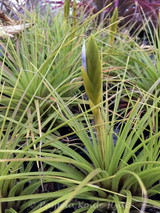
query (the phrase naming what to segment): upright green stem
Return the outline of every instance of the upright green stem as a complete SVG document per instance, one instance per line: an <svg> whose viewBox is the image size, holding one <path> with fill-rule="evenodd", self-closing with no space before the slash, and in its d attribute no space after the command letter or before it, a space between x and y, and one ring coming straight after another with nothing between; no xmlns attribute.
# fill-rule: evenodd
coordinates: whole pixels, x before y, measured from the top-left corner
<svg viewBox="0 0 160 213"><path fill-rule="evenodd" d="M69 15L70 9L71 0L65 0L64 3L64 18L67 19Z"/></svg>
<svg viewBox="0 0 160 213"><path fill-rule="evenodd" d="M111 50L114 43L115 37L115 36L117 32L118 20L118 8L116 7L111 18L110 31L110 39L109 43L111 46Z"/></svg>
<svg viewBox="0 0 160 213"><path fill-rule="evenodd" d="M104 123L101 113L100 109L97 109L97 115L95 117L95 121L97 136L98 144L100 148L102 159L103 163L102 161L103 168L104 170L105 166L105 158L106 154L105 147L105 134Z"/></svg>
<svg viewBox="0 0 160 213"><path fill-rule="evenodd" d="M105 167L105 153L106 155L105 148L105 140L104 127L103 120L99 104L100 104L101 100L102 92L102 70L101 63L98 51L98 49L97 45L93 36L91 36L88 42L87 49L86 51L85 48L85 42L82 49L82 75L84 82L85 89L89 99L89 104L91 109L94 116L95 123L97 136L99 150L101 154L102 166L103 170Z"/></svg>

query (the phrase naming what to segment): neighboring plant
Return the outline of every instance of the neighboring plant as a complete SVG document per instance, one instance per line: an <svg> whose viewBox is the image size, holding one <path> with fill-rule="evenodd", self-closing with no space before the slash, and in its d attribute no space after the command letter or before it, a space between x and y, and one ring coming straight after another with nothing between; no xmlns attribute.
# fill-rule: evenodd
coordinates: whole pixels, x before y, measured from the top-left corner
<svg viewBox="0 0 160 213"><path fill-rule="evenodd" d="M43 168L41 166L38 161L34 163L35 161L25 162L25 158L29 158L31 154L25 152L26 148L30 145L31 141L28 134L31 131L34 138L35 131L34 133L34 127L32 130L24 128L21 123L15 123L17 124L14 129L11 121L8 125L7 129L5 129L5 134L3 134L3 126L1 122L0 135L0 192L0 212L9 213L17 211L19 212L18 209L23 206L23 200L16 200L16 197L19 196L25 197L26 195L33 196L32 194L36 193L36 192L41 186L41 179L39 178L35 179L32 175L37 175L38 177L41 173ZM11 118L4 118L3 116L4 121ZM26 125L30 125L27 122ZM34 157L37 157L36 153ZM5 200L4 202L1 200Z"/></svg>
<svg viewBox="0 0 160 213"><path fill-rule="evenodd" d="M40 139L41 136L43 136L43 123L41 122L42 118L39 112L39 106L38 101L35 101L36 109L34 113L31 113L31 110L28 106L27 110L27 114L28 118L25 123L20 121L15 120L15 115L18 110L18 106L15 108L12 116L8 115L12 101L13 101L13 95L10 99L10 102L7 107L5 115L1 114L0 115L1 120L0 125L0 212L6 213L25 212L32 212L32 209L36 206L35 203L39 203L41 201L47 202L53 197L48 191L52 192L54 187L58 187L57 184L55 186L53 177L48 177L53 174L54 167L48 165L40 159L42 157L41 152L41 146L51 140L55 139L55 134L58 135L58 131L54 131L54 134L50 134L46 136L44 140ZM45 150L45 155L47 158L54 155L47 154L52 150L47 151L47 147ZM56 117L56 112L51 115ZM44 179L43 174L47 175ZM34 116L35 113L38 116Z"/></svg>
<svg viewBox="0 0 160 213"><path fill-rule="evenodd" d="M110 71L110 76L119 76L120 82L123 77L125 66L128 56L130 56L129 58L127 70L126 75L126 80L128 87L132 89L136 84L136 88L134 95L137 97L143 96L147 91L149 103L153 99L159 96L160 92L159 76L160 76L159 56L160 52L159 53L160 46L159 33L159 29L155 29L153 34L147 22L149 33L146 32L147 44L145 44L145 40L139 40L135 37L129 37L127 33L117 33L115 39L111 46L104 49L103 54L104 69ZM107 47L108 41L111 40L108 36L108 39L104 38L99 44L103 47L104 43ZM104 30L103 33L105 34L108 32Z"/></svg>
<svg viewBox="0 0 160 213"><path fill-rule="evenodd" d="M143 42L142 45L135 45L137 50L132 52L131 55L131 61L130 63L134 66L131 66L131 70L129 70L129 75L133 77L135 81L131 81L138 85L138 87L146 91L151 93L151 95L158 95L159 97L160 91L160 83L159 85L160 69L159 57L160 51L160 41L159 37L160 29L160 25L157 30L153 25L154 33L152 33L150 26L149 28L149 23L147 23L149 31L149 35L146 31L146 36L148 40L148 45L145 45ZM160 21L160 16L159 19Z"/></svg>
<svg viewBox="0 0 160 213"><path fill-rule="evenodd" d="M155 27L158 27L159 23L159 19L158 18L159 14L160 2L159 0L151 0L153 1L147 0L127 0L129 1L121 0L93 0L95 4L92 4L94 8L93 12L94 11L96 12L100 10L105 6L108 4L113 3L110 7L105 10L105 16L103 13L103 17L104 17L112 16L116 7L118 8L118 14L121 19L119 23L120 26L124 26L128 28L130 30L131 26L132 28L132 33L134 33L141 29L142 26L145 21L145 19L147 19L151 25L149 26L151 27L153 22ZM85 0L86 4L89 2ZM106 21L104 18L104 21Z"/></svg>
<svg viewBox="0 0 160 213"><path fill-rule="evenodd" d="M55 100L51 96L47 83L48 81L67 102L77 89L74 82L70 82L75 78L78 77L78 68L80 65L80 56L78 54L82 37L73 37L73 29L68 23L64 22L63 16L61 12L60 12L51 20L49 13L44 19L39 15L32 14L30 17L33 25L29 30L25 30L24 33L15 40L9 40L5 42L1 42L1 46L3 49L3 55L1 59L1 79L0 92L2 96L0 110L1 114L5 114L7 106L11 104L8 114L11 116L15 108L19 105L15 119L19 120L21 117L27 118L27 108L30 107L32 113L36 109L35 100L39 100L40 109L40 113L43 113L46 118L52 113L54 113L53 107L57 107ZM13 94L13 100L10 104L10 99Z"/></svg>
<svg viewBox="0 0 160 213"><path fill-rule="evenodd" d="M35 101L39 100L40 113L43 119L47 120L45 124L53 124L61 118L54 117L54 121L50 119L58 106L56 102L52 97L48 85L49 82L59 94L66 102L70 103L70 97L74 95L80 85L76 80L80 75L79 69L80 67L80 51L82 40L85 34L95 22L95 18L100 12L93 16L89 16L84 22L78 21L75 18L71 19L64 18L63 13L60 9L57 15L50 13L49 8L46 16L42 18L41 14L33 12L32 14L26 11L26 18L33 26L29 29L25 29L23 33L19 37L14 40L1 41L1 45L2 49L1 54L1 65L0 63L1 70L0 77L1 79L0 92L2 96L0 110L1 114L5 115L8 104L10 104L8 114L11 118L13 112L16 107L18 108L14 116L15 120L23 120L27 119L27 109L30 108L32 114L36 108ZM13 100L11 104L10 100L10 99L13 95ZM72 14L76 14L75 10Z"/></svg>

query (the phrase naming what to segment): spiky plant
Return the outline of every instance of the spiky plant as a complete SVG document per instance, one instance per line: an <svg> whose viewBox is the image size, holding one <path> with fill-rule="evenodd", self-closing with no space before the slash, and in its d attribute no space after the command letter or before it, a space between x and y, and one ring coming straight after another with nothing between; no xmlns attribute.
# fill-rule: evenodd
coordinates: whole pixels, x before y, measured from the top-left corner
<svg viewBox="0 0 160 213"><path fill-rule="evenodd" d="M52 129L34 140L29 137L29 144L22 151L13 149L1 152L3 153L17 153L17 156L26 155L22 159L18 157L14 158L10 155L9 160L2 160L1 163L14 161L15 164L19 162L41 162L42 165L51 165L47 172L47 166L44 166L44 171L40 173L22 173L15 176L11 174L2 175L1 179L12 180L16 178L20 178L28 181L32 178L38 184L51 181L60 184L61 188L52 192L38 194L11 196L8 198L2 197L1 202L11 206L13 201L25 201L16 210L10 209L10 211L21 212L25 211L39 213L48 210L57 213L72 206L72 212L105 212L110 210L120 212L130 212L135 209L144 212L146 208L151 207L160 208L160 203L154 196L160 194L159 177L160 162L159 149L159 138L160 134L158 129L159 123L158 117L159 111L157 104L160 98L155 99L152 106L147 106L147 110L142 115L142 111L146 103L145 96L137 102L132 100L133 91L129 92L125 85L125 79L129 58L126 62L126 67L122 81L117 86L117 90L109 99L108 95L113 88L108 88L108 79L106 82L105 100L98 102L93 101L103 92L97 92L95 97L92 96L98 86L91 87L85 86L88 96L91 109L83 111L80 115L75 116L70 110L63 100L54 89L52 85L48 84L51 89L52 96L54 97L62 111L55 111L64 119L64 123ZM94 64L99 63L99 57L97 53L97 47L92 36L87 46L86 57L88 65L86 69L91 69L90 62L90 49L94 50L95 59ZM67 123L74 132L56 138L50 135ZM121 97L124 97L124 90L129 98L129 102L123 114L118 108ZM81 145L62 142L62 140L73 134L76 134L81 141ZM95 75L100 75L99 68L92 71L93 76L89 74L92 70L86 70L88 77L91 85L94 83L95 72L99 72ZM114 108L110 108L109 102L112 100L114 104ZM119 128L119 133L115 134L115 129L118 124ZM41 144L41 146L34 149L34 144ZM116 142L113 139L113 133L117 136ZM103 122L97 122L98 115ZM84 83L86 86L86 82L87 77L84 77ZM146 138L144 131L149 131ZM101 86L101 78L97 78L99 82ZM77 153L77 147L81 152ZM26 185L26 191L30 189ZM103 143L103 150L100 148ZM102 138L104 143L100 142ZM92 116L89 112L93 112ZM32 204L32 208L28 209Z"/></svg>

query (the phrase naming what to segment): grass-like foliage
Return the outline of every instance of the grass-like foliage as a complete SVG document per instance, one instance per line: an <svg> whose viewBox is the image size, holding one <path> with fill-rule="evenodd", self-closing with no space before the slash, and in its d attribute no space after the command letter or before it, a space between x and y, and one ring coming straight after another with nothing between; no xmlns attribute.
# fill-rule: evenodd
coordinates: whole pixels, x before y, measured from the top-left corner
<svg viewBox="0 0 160 213"><path fill-rule="evenodd" d="M112 87L108 87L108 79L104 79L105 91L101 93L101 100L104 96L104 100L98 103L90 105L91 109L82 111L80 103L81 114L75 116L61 96L56 91L53 86L48 83L51 89L51 95L55 99L61 110L56 110L56 113L63 119L63 123L49 130L44 134L41 130L40 126L41 114L38 119L39 125L39 135L29 119L26 124L18 123L11 119L5 135L1 131L1 176L0 180L1 186L1 204L7 210L4 212L32 212L39 213L49 209L53 212L60 212L64 209L72 206L72 212L105 212L116 209L119 212L130 212L134 209L138 209L144 212L144 209L149 206L160 207L159 201L154 197L160 193L159 178L160 161L159 151L160 145L159 141L160 135L158 128L159 122L158 118L159 110L157 106L159 99L154 100L152 106L147 106L145 112L142 111L146 103L145 96L136 102L132 100L133 91L128 92L125 85L125 79L128 63L127 63L122 81L116 85L117 91ZM65 125L69 125L73 132L63 136L55 136L52 134ZM125 92L129 101L125 111L121 112L118 107L121 99ZM78 145L75 143L66 143L64 140L74 134L82 142ZM52 192L45 192L44 185L52 182L56 185ZM89 42L87 48L95 44L93 36ZM102 123L97 122L96 116L101 116ZM117 141L113 141L113 134L117 136ZM113 95L109 95L112 89L116 91ZM12 122L16 123L16 128L12 128ZM119 128L119 133L115 133L115 127ZM103 137L103 153L101 147L102 143L100 141ZM33 164L35 165L34 171L30 169ZM94 113L98 110L99 115ZM110 107L110 103L115 106ZM93 117L89 112L93 112ZM96 46L92 49L96 50Z"/></svg>
<svg viewBox="0 0 160 213"><path fill-rule="evenodd" d="M73 20L69 16L69 7L72 1L65 1L64 17L61 12L51 18L47 13L44 19L39 15L26 12L26 19L33 24L31 28L25 31L14 40L5 40L1 41L2 52L0 66L0 203L0 213L33 213L50 212L59 213L65 210L76 213L80 212L95 213L109 212L128 213L136 210L144 213L147 208L160 208L159 196L160 192L160 159L159 104L160 100L159 91L159 47L158 32L156 36L157 42L153 43L154 51L150 52L142 49L133 38L127 39L120 34L117 27L118 11L116 10L110 21L111 25L105 29L101 29L102 25L93 30L97 23L93 21L100 13L86 19L76 19L76 3L73 4ZM156 58L156 67L150 57L151 52ZM85 91L77 93L80 86L84 86ZM125 107L121 107L122 100L126 100ZM84 38L84 34L89 34L91 29L92 35ZM62 133L66 127L70 130L66 133ZM82 51L82 63L81 60L81 49Z"/></svg>
<svg viewBox="0 0 160 213"><path fill-rule="evenodd" d="M15 113L15 119L17 120L27 118L27 110L29 107L32 113L36 110L35 100L39 100L40 112L45 114L45 118L55 111L53 109L57 104L51 96L49 87L47 85L48 81L62 97L67 98L74 94L76 88L74 83L70 82L77 77L77 70L80 65L79 43L81 42L81 38L73 36L73 28L63 20L62 13L59 12L57 15L50 17L49 13L43 18L37 15L32 14L28 14L29 18L28 18L33 25L30 29L26 31L14 41L9 39L0 44L3 48L3 52L1 60L1 81L2 83L0 87L1 95L1 108L0 106L1 115L5 114L8 105L10 105L8 113L10 117L17 106L18 113ZM54 107L51 107L53 103Z"/></svg>
<svg viewBox="0 0 160 213"><path fill-rule="evenodd" d="M159 28L155 29L152 22L152 26L154 29L154 34L152 31L146 18L146 22L144 24L144 32L145 36L137 41L137 37L130 37L128 33L124 32L123 37L121 33L117 32L116 36L110 36L115 40L111 43L111 48L106 48L103 53L103 60L105 64L106 70L109 69L111 70L111 75L117 76L119 75L121 80L124 73L124 68L129 54L128 68L127 66L126 78L129 84L132 83L131 89L134 85L138 86L135 92L135 97L142 96L143 97L145 91L147 99L151 104L152 99L156 98L159 94L160 89L159 78L160 74L159 63L159 51L160 47L159 36ZM107 45L108 40L104 38L103 41ZM144 37L147 38L147 45L145 42ZM145 26L147 26L149 30L146 30ZM105 29L103 33L108 33Z"/></svg>

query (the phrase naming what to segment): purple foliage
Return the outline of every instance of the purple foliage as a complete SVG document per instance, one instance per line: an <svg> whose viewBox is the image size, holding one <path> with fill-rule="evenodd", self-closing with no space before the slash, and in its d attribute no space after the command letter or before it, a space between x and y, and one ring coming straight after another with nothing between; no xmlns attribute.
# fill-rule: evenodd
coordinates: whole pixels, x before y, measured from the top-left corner
<svg viewBox="0 0 160 213"><path fill-rule="evenodd" d="M153 1L147 0L130 0L126 1L124 0L120 0L118 9L119 11L119 16L127 17L126 18L125 22L124 20L124 24L127 22L131 21L131 23L136 22L137 24L137 26L142 24L143 20L145 19L144 14L149 21L149 18L156 27L157 27L159 23L159 14L160 4L160 0L155 0L157 1L151 0Z"/></svg>
<svg viewBox="0 0 160 213"><path fill-rule="evenodd" d="M156 28L157 27L159 23L160 0L102 0L83 0L76 4L78 8L83 7L85 8L86 13L88 13L92 11L94 13L98 12L99 9L106 5L110 3L114 3L106 10L105 9L106 16L109 15L111 16L113 12L115 7L117 7L118 11L119 17L123 17L125 18L121 23L121 25L125 25L127 23L131 25L136 22L135 27L139 26L140 27L141 27L144 20L145 19L144 14L149 21L149 18ZM55 2L49 1L55 4L56 2L59 6L63 6L64 2L65 1L59 1ZM102 4L103 1L103 6Z"/></svg>
<svg viewBox="0 0 160 213"><path fill-rule="evenodd" d="M152 26L152 22L156 28L159 24L159 16L160 4L160 0L81 0L77 5L77 12L80 11L85 11L84 17L85 17L92 12L92 13L96 13L101 9L108 4L112 3L112 5L106 9L103 13L103 17L112 16L113 12L116 7L118 8L118 13L119 17L123 17L124 18L120 23L120 25L130 26L134 24L135 24L135 29L140 28L142 25L144 20L145 20L145 16L150 22L150 26ZM44 2L50 5L50 8L55 9L56 9L63 6L64 4L64 0L58 1L46 0L24 0L25 3L28 4L32 2L34 5L36 1L39 2ZM71 8L73 5L73 0L71 2ZM80 12L79 14L76 15L80 15Z"/></svg>
<svg viewBox="0 0 160 213"><path fill-rule="evenodd" d="M159 24L159 16L160 4L160 0L107 0L103 0L103 6L102 5L102 0L91 0L93 1L86 0L82 0L80 4L79 2L78 5L87 8L87 10L91 11L94 13L98 12L98 10L103 8L104 5L105 6L110 3L113 3L109 8L105 10L105 16L109 15L111 17L115 7L117 7L118 11L119 17L123 17L125 18L121 23L121 25L130 24L130 25L135 24L135 28L140 27L141 27L146 16L147 20L151 20L150 25L152 26L151 22L153 23L156 28ZM144 16L145 13L145 17Z"/></svg>

